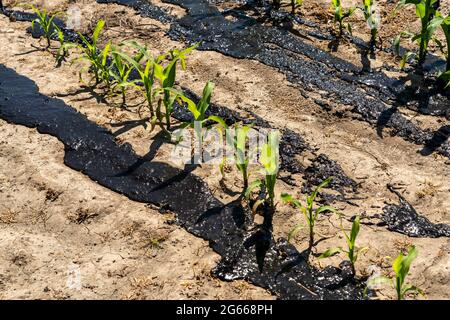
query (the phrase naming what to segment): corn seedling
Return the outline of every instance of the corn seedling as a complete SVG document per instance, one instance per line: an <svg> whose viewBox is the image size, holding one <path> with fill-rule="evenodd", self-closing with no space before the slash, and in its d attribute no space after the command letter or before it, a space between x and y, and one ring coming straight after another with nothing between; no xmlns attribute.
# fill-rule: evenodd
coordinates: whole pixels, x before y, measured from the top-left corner
<svg viewBox="0 0 450 320"><path fill-rule="evenodd" d="M238 170L241 174L243 179L243 186L244 194L248 187L249 174L248 169L250 159L246 151L249 138L248 134L252 127L251 125L237 125L234 129L234 137L227 130L227 143L233 146L234 154L234 161ZM223 162L221 168L222 176L223 174Z"/></svg>
<svg viewBox="0 0 450 320"><path fill-rule="evenodd" d="M150 111L151 119L153 126L157 119L156 119L154 110L153 105L153 88L154 82L153 65L154 61L150 54L149 54L146 46L143 46L134 41L129 43L130 46L138 50L138 54L134 58L122 52L120 53L134 68L138 73L140 77L139 81L134 82L135 86L143 92L147 104Z"/></svg>
<svg viewBox="0 0 450 320"><path fill-rule="evenodd" d="M128 80L130 74L133 69L133 66L128 64L127 60L123 58L122 53L115 46L111 51L111 55L113 60L112 65L109 69L109 75L114 79L111 88L111 92L114 93L119 87L122 98L122 103L125 104L126 102L126 88L135 84L129 81ZM132 59L137 62L142 58L142 54L140 53Z"/></svg>
<svg viewBox="0 0 450 320"><path fill-rule="evenodd" d="M371 44L375 44L378 33L380 22L379 18L376 14L374 10L374 1L376 0L363 0L363 6L361 9L363 13L365 20L369 26L371 31L371 41L370 39Z"/></svg>
<svg viewBox="0 0 450 320"><path fill-rule="evenodd" d="M323 213L328 212L336 212L336 209L327 205L317 207L319 208L314 208L315 199L322 188L326 187L332 180L331 178L327 178L318 186L314 190L311 194L307 196L306 201L306 206L302 205L299 200L294 199L291 195L284 193L281 196L282 200L292 205L298 209L304 216L306 220L307 224L309 228L309 250L314 246L314 237L315 233L314 229L318 216ZM300 224L293 228L289 234L288 241L300 230L301 226Z"/></svg>
<svg viewBox="0 0 450 320"><path fill-rule="evenodd" d="M168 54L158 57L153 64L153 74L160 84L160 88L154 91L154 96L159 97L156 112L156 116L162 124L162 118L165 117L166 129L168 132L170 129L170 118L173 111L176 100L182 95L174 89L176 77L176 67L179 60L183 70L186 70L186 55L198 46L198 43L181 51L177 50L171 50ZM169 63L165 66L162 65L162 61L168 57L170 57ZM161 111L163 105L164 107L164 112ZM206 109L209 105L209 99L207 104ZM202 121L202 119L197 121ZM208 98L210 98L210 94Z"/></svg>
<svg viewBox="0 0 450 320"><path fill-rule="evenodd" d="M34 12L36 14L37 18L32 21L32 29L35 30L36 23L37 24L38 24L42 30L43 33L46 39L47 43L46 49L50 48L51 44L51 39L54 33L53 26L54 25L53 21L57 14L53 15L48 14L47 10L45 9L40 10L40 9L32 5L30 5L30 7Z"/></svg>
<svg viewBox="0 0 450 320"><path fill-rule="evenodd" d="M395 274L394 278L390 278L383 276L376 277L368 281L368 287L383 283L388 284L393 286L396 291L397 300L404 300L407 293L412 292L416 294L425 295L423 291L419 288L413 285L408 284L404 283L409 272L411 264L417 256L417 250L413 245L409 250L406 256L400 253L398 257L393 261L392 268Z"/></svg>
<svg viewBox="0 0 450 320"><path fill-rule="evenodd" d="M278 174L279 160L279 149L280 133L277 131L273 131L268 134L267 141L262 147L260 154L259 161L263 167L263 172L265 176L264 180L256 180L250 184L245 192L245 195L248 199L252 191L258 188L265 191L266 197L256 201L253 207L253 211L256 211L256 208L263 203L267 203L269 207L272 216L275 211L275 186Z"/></svg>
<svg viewBox="0 0 450 320"><path fill-rule="evenodd" d="M184 95L185 94L179 93L178 95L181 100L187 104L187 107L193 116L194 120L193 122L184 124L184 127L190 126L194 128L196 122L200 124L200 128L206 121L212 121L217 123L226 128L227 126L223 119L218 116L210 115L212 116L207 116L206 112L209 107L212 94L214 87L214 83L209 81L204 87L202 97L198 103L196 104L189 98Z"/></svg>
<svg viewBox="0 0 450 320"><path fill-rule="evenodd" d="M439 26L441 21L436 15L437 14L436 5L439 0L400 0L397 6L396 10L400 9L410 4L415 5L417 15L421 21L421 29L420 33L403 32L395 38L394 43L397 54L399 54L400 40L406 37L411 39L411 41L416 42L419 46L419 50L417 58L418 64L422 65L425 60L427 54L430 41L434 40L433 35L436 30ZM402 65L411 57L416 55L414 53L408 52L402 57Z"/></svg>
<svg viewBox="0 0 450 320"><path fill-rule="evenodd" d="M355 244L360 228L360 218L358 215L353 221L351 230L349 235L345 230L342 225L342 219L341 222L341 228L344 234L347 244L347 250L341 247L337 247L331 248L327 250L318 257L321 258L326 258L334 255L340 253L345 253L349 259L352 269L353 274L356 274L355 269L355 264L358 258L359 254L367 250L367 247L361 248L357 248Z"/></svg>
<svg viewBox="0 0 450 320"><path fill-rule="evenodd" d="M56 62L59 63L66 58L69 54L69 49L73 48L77 46L75 43L67 42L65 40L65 36L63 31L55 24L53 26L55 30L54 34L56 35L60 44L60 45L56 54Z"/></svg>
<svg viewBox="0 0 450 320"><path fill-rule="evenodd" d="M351 35L352 31L351 24L349 23L345 24L344 20L348 18L353 14L356 9L357 8L351 8L344 12L344 10L342 6L341 0L333 0L331 1L332 7L332 9L334 13L334 23L338 23L339 27L339 36L342 36L344 28L347 28Z"/></svg>
<svg viewBox="0 0 450 320"><path fill-rule="evenodd" d="M95 75L96 84L99 84L102 80L107 85L108 91L111 87L110 78L110 66L108 62L108 58L111 47L109 42L101 52L97 46L99 36L105 24L105 20L99 20L96 26L92 35L92 40L87 39L85 36L80 33L78 33L83 43L78 46L84 52L83 56L78 60L87 60L90 64L90 71ZM80 80L82 74L85 70L80 70Z"/></svg>

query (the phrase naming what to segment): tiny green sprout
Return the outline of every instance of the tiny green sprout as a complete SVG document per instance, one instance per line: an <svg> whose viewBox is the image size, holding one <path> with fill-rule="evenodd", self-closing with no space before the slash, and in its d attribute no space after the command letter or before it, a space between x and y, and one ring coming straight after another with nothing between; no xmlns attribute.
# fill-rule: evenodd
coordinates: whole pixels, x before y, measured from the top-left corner
<svg viewBox="0 0 450 320"><path fill-rule="evenodd" d="M79 33L80 38L82 42L79 47L84 53L82 57L77 60L87 60L90 64L90 71L95 75L96 84L99 84L102 80L106 85L109 90L111 85L110 80L110 66L108 62L108 58L111 47L111 43L107 44L101 52L97 46L98 40L100 33L104 27L106 21L102 20L99 20L96 25L96 26L92 35L92 39L90 42L83 34ZM83 72L87 70L80 70L80 79Z"/></svg>
<svg viewBox="0 0 450 320"><path fill-rule="evenodd" d="M355 268L355 264L358 258L359 254L367 250L367 247L361 248L357 248L355 244L356 243L356 239L359 233L360 227L360 217L357 215L352 224L352 227L349 235L342 226L342 219L341 222L341 228L345 237L347 244L347 250L343 249L342 247L338 247L330 248L320 255L319 258L326 258L334 255L338 253L346 253L348 257L351 264L353 274L356 274Z"/></svg>
<svg viewBox="0 0 450 320"><path fill-rule="evenodd" d="M417 250L414 246L410 247L407 255L406 256L402 253L399 254L397 258L392 262L392 268L395 274L394 278L389 278L384 276L380 276L370 279L367 284L367 288L379 284L388 284L393 286L396 291L397 300L404 300L407 293L412 292L417 295L418 294L425 296L424 291L416 286L405 283L406 278L409 273L410 267L412 263L417 257Z"/></svg>
<svg viewBox="0 0 450 320"><path fill-rule="evenodd" d="M36 23L40 26L43 32L46 39L47 43L46 49L50 48L51 44L51 39L54 34L54 30L53 29L54 24L53 21L57 14L52 15L48 14L47 10L45 9L41 10L33 5L30 5L30 7L34 12L36 14L37 18L32 21L32 28L34 31Z"/></svg>
<svg viewBox="0 0 450 320"><path fill-rule="evenodd" d="M243 125L237 124L234 129L234 136L231 135L231 131L226 132L227 143L233 147L234 155L234 161L237 168L241 174L243 179L243 190L244 194L248 187L249 174L248 169L250 159L246 151L249 138L248 134L252 127L251 125ZM224 175L223 168L223 162L220 167L223 176Z"/></svg>
<svg viewBox="0 0 450 320"><path fill-rule="evenodd" d="M363 7L359 9L361 9L363 13L366 22L369 26L371 31L371 38L370 42L373 46L376 43L380 21L373 8L375 0L362 0L363 2Z"/></svg>
<svg viewBox="0 0 450 320"><path fill-rule="evenodd" d="M430 41L436 41L433 35L441 23L441 19L438 14L437 7L438 0L400 0L396 8L395 12L407 5L415 5L417 15L420 19L421 23L421 29L419 33L403 32L394 39L394 46L396 49L397 54L399 54L400 38L411 38L411 41L416 42L419 46L419 51L417 57L417 61L419 65L423 64L426 58ZM409 58L417 54L408 51L402 58L401 64L404 65Z"/></svg>
<svg viewBox="0 0 450 320"><path fill-rule="evenodd" d="M267 203L271 214L273 215L275 211L275 187L277 179L279 164L279 147L280 135L279 131L270 131L267 137L267 142L262 145L259 160L263 168L263 172L265 177L264 180L258 180L254 181L250 184L245 192L245 197L249 198L252 191L258 188L263 188L266 192L266 198L257 200L254 206L254 211L261 203Z"/></svg>
<svg viewBox="0 0 450 320"><path fill-rule="evenodd" d="M334 23L338 23L339 27L339 36L342 37L344 28L347 28L351 35L352 31L352 28L350 23L345 24L344 20L345 20L351 16L355 12L356 8L353 7L344 12L344 10L342 6L341 0L331 0L332 10L333 8L334 14Z"/></svg>
<svg viewBox="0 0 450 320"><path fill-rule="evenodd" d="M314 229L318 216L323 213L328 212L336 212L336 209L331 206L325 205L315 208L314 203L315 199L322 188L326 187L332 180L330 176L329 178L325 179L321 184L317 186L311 194L307 196L306 201L306 206L302 205L299 200L294 199L294 197L284 192L281 196L282 200L292 205L301 211L305 218L309 229L309 250L314 246L314 237L315 233ZM301 224L298 224L293 228L289 234L288 241L300 230Z"/></svg>

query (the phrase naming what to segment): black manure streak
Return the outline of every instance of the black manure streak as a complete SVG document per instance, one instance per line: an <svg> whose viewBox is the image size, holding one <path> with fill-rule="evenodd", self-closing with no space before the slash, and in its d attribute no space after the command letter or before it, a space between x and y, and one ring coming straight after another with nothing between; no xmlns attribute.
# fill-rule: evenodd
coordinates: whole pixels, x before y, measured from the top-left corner
<svg viewBox="0 0 450 320"><path fill-rule="evenodd" d="M5 9L2 13L14 21L31 22L39 17L34 13L25 12L19 11L14 11ZM74 31L66 27L65 23L59 18L55 17L53 21L61 30L64 34L65 38L65 41L72 42L81 42L79 35ZM30 27L26 30L31 34L33 38L39 38L45 35L41 27L38 23L34 23L34 28ZM54 40L58 40L57 35L53 33L56 31L55 28L51 27L50 32L52 34L51 38ZM86 38L89 39L89 37Z"/></svg>
<svg viewBox="0 0 450 320"><path fill-rule="evenodd" d="M430 83L416 84L407 88L408 77L403 79L392 79L380 72L364 72L358 67L331 54L304 42L297 36L282 28L264 26L254 19L234 10L221 13L216 7L205 0L165 0L166 3L179 5L188 11L184 17L172 21L169 35L177 40L184 40L192 43L201 41L200 50L213 50L237 58L253 59L284 72L290 81L299 85L305 91L326 92L325 98L353 107L353 111L363 120L376 126L378 134L382 136L384 128L392 128L392 133L416 144L425 145L434 139L433 131L422 129L397 112L398 104L406 104L411 108L425 113L449 116L449 91L440 94ZM124 0L101 0L102 3L116 3L134 7L141 15L159 19L147 8L155 5L148 4L141 6L140 1ZM450 143L447 136L442 136L440 145L434 145L434 151L450 158ZM385 104L394 104L390 109Z"/></svg>
<svg viewBox="0 0 450 320"><path fill-rule="evenodd" d="M238 203L223 204L213 196L206 184L198 177L184 170L177 169L165 163L144 161L134 152L129 144L118 145L110 132L89 120L61 100L50 98L40 94L35 83L29 79L0 64L0 117L8 122L33 128L37 128L38 132L55 136L64 144L65 152L64 162L68 166L83 173L101 185L137 201L158 205L176 213L178 224L191 233L209 241L210 245L223 258L213 273L224 280L243 279L269 290L281 299L362 299L363 283L355 281L345 265L341 268L328 267L323 270L318 270L309 265L304 254L300 253L283 239L275 242L270 232L261 227L250 228L245 221L246 210Z"/></svg>
<svg viewBox="0 0 450 320"><path fill-rule="evenodd" d="M450 237L450 226L445 224L434 224L424 217L419 215L413 207L400 193L396 191L390 186L387 187L399 197L399 205L389 204L383 208L383 213L380 218L389 230L401 233L411 237L428 237L432 238L445 237Z"/></svg>

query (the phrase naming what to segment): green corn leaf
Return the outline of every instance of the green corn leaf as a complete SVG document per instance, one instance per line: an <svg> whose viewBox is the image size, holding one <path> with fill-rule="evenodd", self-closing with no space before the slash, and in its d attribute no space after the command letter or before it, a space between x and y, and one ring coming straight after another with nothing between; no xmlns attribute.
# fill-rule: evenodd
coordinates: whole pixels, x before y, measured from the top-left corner
<svg viewBox="0 0 450 320"><path fill-rule="evenodd" d="M408 292L412 292L411 291L424 297L426 297L425 292L421 289L418 287L411 285L412 286L407 286L402 292L402 299Z"/></svg>
<svg viewBox="0 0 450 320"><path fill-rule="evenodd" d="M354 243L356 239L360 229L360 217L358 216L357 215L352 224L352 227L350 235L350 240L353 244Z"/></svg>
<svg viewBox="0 0 450 320"><path fill-rule="evenodd" d="M99 20L97 23L97 24L93 33L93 38L92 36L93 43L95 46L97 42L99 37L100 33L104 27L105 23L105 21L103 20Z"/></svg>
<svg viewBox="0 0 450 320"><path fill-rule="evenodd" d="M288 240L287 238L288 243L291 243L291 241L298 233L303 227L301 224L297 224L294 228L292 228L288 234Z"/></svg>
<svg viewBox="0 0 450 320"><path fill-rule="evenodd" d="M228 127L224 120L220 117L218 116L212 115L207 118L207 120L209 120L214 121L221 125L222 127L226 129Z"/></svg>
<svg viewBox="0 0 450 320"><path fill-rule="evenodd" d="M192 114L196 120L200 117L200 112L197 108L196 104L190 99L184 95L182 95L179 97L183 100L182 101L186 103L189 110Z"/></svg>
<svg viewBox="0 0 450 320"><path fill-rule="evenodd" d="M249 185L247 189L246 189L244 194L246 198L249 198L250 194L257 188L260 188L262 185L263 184L261 180L258 180L254 181Z"/></svg>
<svg viewBox="0 0 450 320"><path fill-rule="evenodd" d="M200 113L201 117L202 118L198 120L203 120L206 111L209 106L211 97L213 91L215 86L213 82L209 81L205 86L203 90L203 93L202 97L197 106L197 109Z"/></svg>
<svg viewBox="0 0 450 320"><path fill-rule="evenodd" d="M319 256L318 259L321 259L330 257L342 252L343 252L343 249L340 247L333 247L335 248L330 248L328 249Z"/></svg>

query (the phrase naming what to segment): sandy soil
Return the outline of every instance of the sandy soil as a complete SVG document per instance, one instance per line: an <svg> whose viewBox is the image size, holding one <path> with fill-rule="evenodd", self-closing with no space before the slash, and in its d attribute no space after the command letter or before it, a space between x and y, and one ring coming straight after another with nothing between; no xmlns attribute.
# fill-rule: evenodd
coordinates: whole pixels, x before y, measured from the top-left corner
<svg viewBox="0 0 450 320"><path fill-rule="evenodd" d="M210 277L208 273L218 259L205 242L166 222L171 219L170 214L161 215L156 209L129 200L99 186L84 176L64 167L62 145L55 139L25 128L0 122L1 147L0 236L0 297L8 298L274 298L263 290L242 282L224 283ZM367 124L348 117L338 118L327 113L311 99L306 98L276 70L254 61L233 59L214 52L195 51L188 57L188 71L179 74L180 84L200 93L206 81L211 80L216 84L213 101L243 113L254 112L279 128L288 128L300 133L316 150L297 160L307 166L315 154L324 153L340 164L348 176L360 183L359 192L352 201L355 205L342 202L333 204L348 217L358 214L372 215L380 212L385 203L396 203L398 198L386 189L387 182L402 188L401 192L419 212L434 222L450 224L449 205L449 160L434 154L425 158L416 152L422 148L397 137L378 137L374 129ZM79 66L66 63L55 69L53 57L47 52L37 51L29 45L39 46L39 42L25 32L30 23L12 22L0 15L0 41L3 53L0 62L35 81L43 94L59 98L113 132L123 127L120 122L138 119L136 108L122 109L115 106L121 99L109 99L107 103L98 99L98 92L81 89L78 76ZM412 243L418 247L419 255L412 268L410 280L426 290L428 298L450 299L450 238L417 239L390 232L382 227L362 226L360 244L371 246L357 266L358 274L365 274L374 266L389 274L389 259ZM115 5L101 5L84 0L84 20L79 30L88 32L100 17L109 21L101 42L135 39L147 44L156 54L173 47L182 48L183 44L170 40L163 32L168 28L157 21L137 16L133 10ZM146 155L155 133L142 126L138 126L118 136L119 141L131 143L138 154ZM300 214L280 202L274 221L274 237L285 236L292 227L302 221ZM323 217L318 223L318 232L331 237L317 246L317 252L344 242L336 217ZM224 192L217 166L205 165L193 172L206 180L217 197L225 202L236 198ZM404 113L423 127L440 127L450 121L408 112ZM66 283L69 271L74 266L82 272L82 290L68 289ZM353 62L358 61L359 55L350 44L343 44L335 54ZM240 192L241 185L235 170L226 174L225 185L233 191ZM276 191L293 193L304 199L299 190L280 181ZM155 159L169 161L170 145L162 145ZM303 230L293 241L300 250L306 248L306 234ZM342 256L326 260L312 260L313 264L320 266L340 263ZM47 6L54 10L67 8L67 1L51 1ZM396 63L390 55L379 55L374 63ZM128 102L130 106L141 100L132 92ZM380 298L392 298L391 290L381 290ZM184 12L175 6L164 5L181 16ZM382 36L388 38L395 32L389 29ZM301 186L302 177L297 175L294 180ZM325 43L314 42L319 47L327 48ZM389 24L393 30L400 26ZM309 18L316 15L311 11Z"/></svg>

